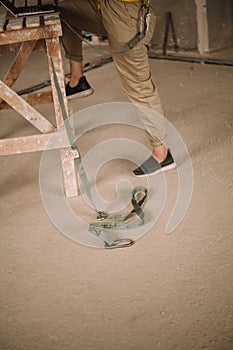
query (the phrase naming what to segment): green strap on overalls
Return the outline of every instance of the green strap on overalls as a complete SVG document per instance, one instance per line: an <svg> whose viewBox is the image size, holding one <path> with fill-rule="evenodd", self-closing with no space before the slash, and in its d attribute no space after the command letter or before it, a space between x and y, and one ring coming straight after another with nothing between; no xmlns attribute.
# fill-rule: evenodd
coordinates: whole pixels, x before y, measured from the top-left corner
<svg viewBox="0 0 233 350"><path fill-rule="evenodd" d="M97 218L98 222L91 223L89 226L89 231L101 239L105 244L105 248L110 249L117 248L121 248L131 246L135 242L131 239L127 238L114 240L105 233L104 229L123 230L135 229L144 224L144 213L142 209L142 205L147 197L147 189L141 186L139 187L135 187L132 191L132 197L131 202L133 209L129 213L125 213L111 216L109 216L103 212L98 210L97 209L93 200L91 191L88 179L84 168L81 160L80 153L74 139L68 118L63 98L57 77L52 59L51 58L51 63L52 67L54 82L56 88L64 122L65 127L71 148L76 151L77 155L74 159L75 164L85 192L93 206L97 214ZM138 220L126 223L128 222L125 222L136 214L138 216ZM139 193L144 193L143 198L137 202L136 195Z"/></svg>
<svg viewBox="0 0 233 350"><path fill-rule="evenodd" d="M127 2L141 2L141 7L139 13L139 15L140 29L132 39L127 43L124 46L120 51L114 52L97 47L92 44L88 41L83 38L73 27L62 18L60 16L60 19L78 38L97 51L103 54L107 54L116 55L126 53L136 46L146 35L147 32L149 28L150 19L151 15L150 8L150 0L139 0L137 1L124 1ZM100 1L98 1L97 8L98 11L100 11Z"/></svg>

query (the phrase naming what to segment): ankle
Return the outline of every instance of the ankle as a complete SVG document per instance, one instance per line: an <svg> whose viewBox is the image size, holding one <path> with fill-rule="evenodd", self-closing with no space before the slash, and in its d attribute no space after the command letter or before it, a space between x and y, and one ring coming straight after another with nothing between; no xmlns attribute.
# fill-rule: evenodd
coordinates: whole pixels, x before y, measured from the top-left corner
<svg viewBox="0 0 233 350"><path fill-rule="evenodd" d="M81 75L75 75L77 76L72 76L70 77L69 86L72 88L78 85L79 82L81 77L83 76Z"/></svg>
<svg viewBox="0 0 233 350"><path fill-rule="evenodd" d="M166 146L162 144L163 145L158 146L153 148L152 154L154 158L155 158L158 163L159 163L163 162L166 158L168 153L168 150Z"/></svg>

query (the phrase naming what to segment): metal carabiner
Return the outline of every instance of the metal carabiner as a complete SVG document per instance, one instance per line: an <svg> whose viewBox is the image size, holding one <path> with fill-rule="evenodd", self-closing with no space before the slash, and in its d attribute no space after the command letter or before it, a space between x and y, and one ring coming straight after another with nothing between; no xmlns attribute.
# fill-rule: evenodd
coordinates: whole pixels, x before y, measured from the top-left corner
<svg viewBox="0 0 233 350"><path fill-rule="evenodd" d="M101 211L97 211L97 219L98 221L102 221L106 219L108 216L105 212Z"/></svg>
<svg viewBox="0 0 233 350"><path fill-rule="evenodd" d="M127 238L123 239L120 239L113 241L114 242L110 245L109 246L106 242L105 244L105 248L108 249L124 248L132 246L132 245L136 242L131 239Z"/></svg>
<svg viewBox="0 0 233 350"><path fill-rule="evenodd" d="M149 29L150 22L151 16L151 14L150 9L146 15L145 22L145 33L146 35Z"/></svg>

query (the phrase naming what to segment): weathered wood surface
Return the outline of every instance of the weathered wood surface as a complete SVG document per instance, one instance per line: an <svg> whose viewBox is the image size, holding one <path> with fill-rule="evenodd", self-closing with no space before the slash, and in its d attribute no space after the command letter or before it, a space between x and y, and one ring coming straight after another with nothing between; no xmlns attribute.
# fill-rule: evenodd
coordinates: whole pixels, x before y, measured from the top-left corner
<svg viewBox="0 0 233 350"><path fill-rule="evenodd" d="M38 112L30 105L19 96L11 89L5 84L1 81L0 82L0 98L1 98L5 101L14 109L39 130L44 133L55 131L55 127L44 117Z"/></svg>
<svg viewBox="0 0 233 350"><path fill-rule="evenodd" d="M36 43L35 39L34 41L26 42L22 42L20 47L10 67L3 80L6 85L11 86L15 83L17 79L24 67Z"/></svg>
<svg viewBox="0 0 233 350"><path fill-rule="evenodd" d="M76 167L74 161L74 157L76 156L73 151L70 147L66 149L61 149L60 153L61 153L62 166L63 172L63 182L64 186L65 194L67 198L74 197L78 195L78 190L76 174Z"/></svg>
<svg viewBox="0 0 233 350"><path fill-rule="evenodd" d="M46 91L42 92L38 92L26 94L22 95L21 98L31 105L37 105L53 103L53 100L52 91ZM7 102L2 101L0 104L0 110L13 108L11 106L6 103Z"/></svg>
<svg viewBox="0 0 233 350"><path fill-rule="evenodd" d="M59 24L60 20L59 19L59 14L55 13L47 14L42 16L37 15L33 15L16 18L2 6L0 4L0 33L6 31L17 31L24 28L36 28L40 27L42 22L46 25L54 25ZM14 3L16 7L25 5L25 0L15 0ZM27 5L30 6L37 5L38 1L36 0L27 0ZM51 0L44 0L42 4L50 4L54 2Z"/></svg>
<svg viewBox="0 0 233 350"><path fill-rule="evenodd" d="M40 16L27 17L25 20L12 18L6 22L6 12L0 8L0 54L6 54L17 51L17 53L11 66L4 78L4 82L0 80L0 97L3 101L0 104L0 109L14 108L19 113L34 126L44 134L34 135L24 137L10 138L0 140L0 155L18 154L28 152L41 151L49 149L61 149L61 156L63 172L64 191L67 197L77 196L78 192L76 177L76 171L74 161L74 155L69 143L64 127L64 123L56 89L54 84L53 75L51 64L52 59L64 100L66 110L68 115L68 106L65 91L63 66L61 55L59 38L62 34L60 21L58 16L54 14L38 17ZM11 88L23 69L31 53L34 48L45 50L47 56L51 82L51 91L31 93L26 95L20 96L14 91ZM57 128L51 124L48 120L32 107L32 105L45 103L53 101ZM27 0L31 2L36 0Z"/></svg>
<svg viewBox="0 0 233 350"><path fill-rule="evenodd" d="M53 73L51 63L51 59L52 59L56 73L58 81L62 94L67 114L68 114L68 106L65 91L64 74L60 49L60 45L59 38L52 38L44 40L46 41L46 46L48 62L49 69L52 89L53 99L57 126L58 128L63 125L63 118L58 96L54 82Z"/></svg>
<svg viewBox="0 0 233 350"><path fill-rule="evenodd" d="M40 25L40 17L38 16L34 17L34 16L30 17L27 17L25 23L26 28L32 28L39 27Z"/></svg>
<svg viewBox="0 0 233 350"><path fill-rule="evenodd" d="M15 138L0 139L0 155L8 155L25 153L29 152L42 151L48 149L57 149L62 148L69 147L69 142L67 138L66 133L62 132L53 133L34 135Z"/></svg>
<svg viewBox="0 0 233 350"><path fill-rule="evenodd" d="M20 41L19 43L15 43L7 45L0 45L0 56L8 55L14 53L18 51L21 45ZM34 46L33 51L35 50L38 51L44 51L45 49L45 43L43 39L41 39L37 41L35 47Z"/></svg>
<svg viewBox="0 0 233 350"><path fill-rule="evenodd" d="M17 31L17 36L15 31L14 30L10 31L5 31L1 33L0 34L0 45L3 45L16 43L26 41L35 40L54 37L55 38L61 36L62 34L61 26L58 24L54 24L56 25L47 25L43 27L33 28L24 28L20 30Z"/></svg>

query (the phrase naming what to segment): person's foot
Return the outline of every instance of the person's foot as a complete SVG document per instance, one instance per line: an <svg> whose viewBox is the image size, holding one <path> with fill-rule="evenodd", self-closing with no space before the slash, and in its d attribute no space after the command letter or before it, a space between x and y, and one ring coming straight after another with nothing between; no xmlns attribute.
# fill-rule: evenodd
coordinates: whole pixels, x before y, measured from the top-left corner
<svg viewBox="0 0 233 350"><path fill-rule="evenodd" d="M90 95L94 92L90 85L87 81L85 76L82 76L79 80L78 84L76 86L72 87L70 87L70 82L67 83L65 89L67 98L70 99L78 97L82 97Z"/></svg>
<svg viewBox="0 0 233 350"><path fill-rule="evenodd" d="M138 177L152 175L157 174L163 171L167 171L175 168L176 164L169 149L168 150L167 155L165 159L160 163L152 156L151 156L139 167L134 170L133 169L133 174Z"/></svg>

